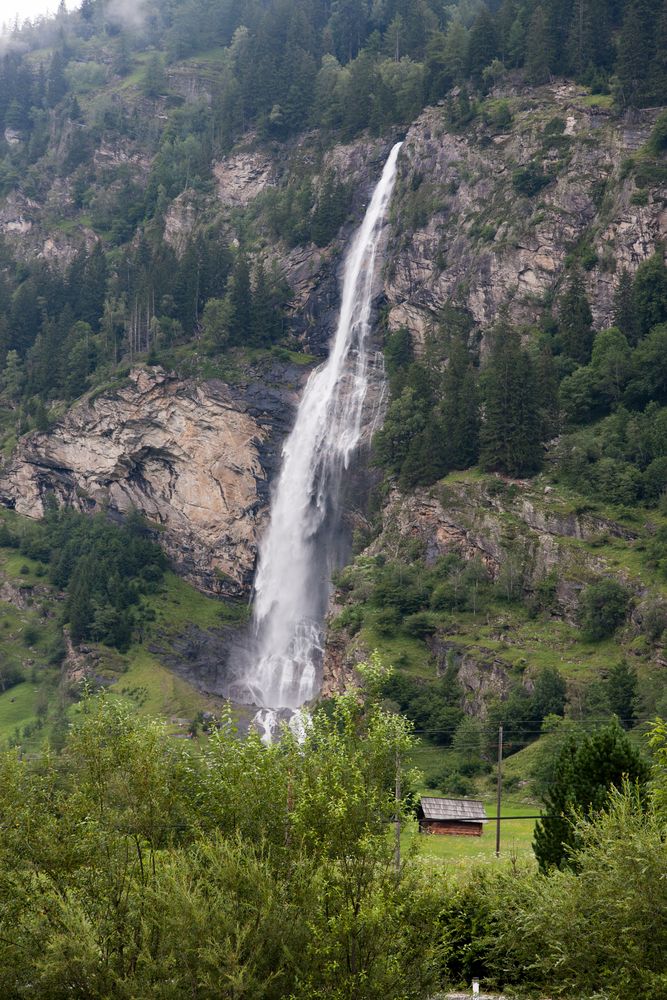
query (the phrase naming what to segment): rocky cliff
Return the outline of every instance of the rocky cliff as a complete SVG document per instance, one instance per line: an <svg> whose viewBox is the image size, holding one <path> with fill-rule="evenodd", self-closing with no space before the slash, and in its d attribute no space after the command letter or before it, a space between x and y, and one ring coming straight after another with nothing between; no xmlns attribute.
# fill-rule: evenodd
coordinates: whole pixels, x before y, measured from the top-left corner
<svg viewBox="0 0 667 1000"><path fill-rule="evenodd" d="M391 327L408 326L418 345L439 320L444 306L452 302L468 310L479 329L490 326L503 305L515 321L530 324L557 295L568 256L580 256L585 266L587 288L598 329L610 323L613 293L622 266L633 272L667 235L666 187L641 193L629 160L647 140L659 110L638 111L629 120L619 120L606 108L593 105L575 85L560 85L529 91L499 90L486 103L481 115L458 132L447 125L444 107L428 108L408 130L402 154L402 188L396 201L396 243L387 267L386 289ZM519 171L531 168L544 186L530 194L521 188ZM503 107L503 124L493 123Z"/></svg>
<svg viewBox="0 0 667 1000"><path fill-rule="evenodd" d="M416 669L429 661L435 676L454 664L462 693L462 707L471 714L484 717L489 699L506 696L512 676L531 686L530 665L546 656L548 662L567 666L573 700L582 677L591 680L591 670L609 668L609 659L625 655L648 674L664 668L663 642L645 642L643 621L657 608L663 617L667 612L660 581L640 567L638 557L656 530L650 516L636 519L634 528L590 511L545 482L542 477L529 482L468 473L454 473L435 486L403 494L394 489L384 504L378 534L359 556L332 600L325 653L323 689L326 694L345 689L353 680L355 668L378 645L385 650L387 662ZM423 576L444 557L460 557L465 565L476 559L502 599L490 612L470 615L469 602L453 615L433 615L414 661L404 662L406 648L373 626L372 581L375 570L388 562L406 567L418 566ZM620 581L630 598L631 615L626 628L601 655L581 640L579 624L580 598L583 589L603 577ZM362 628L353 615L356 607L365 608ZM532 614L542 621L534 625Z"/></svg>
<svg viewBox="0 0 667 1000"><path fill-rule="evenodd" d="M283 368L278 373L284 380L281 388L272 386L268 372L260 394L253 385L232 388L219 381L182 380L159 369L135 368L124 382L111 390L86 396L48 433L32 433L22 439L0 480L1 501L27 517L41 517L47 495L82 511L110 510L123 514L136 509L159 528L161 540L179 571L203 590L233 597L247 591L254 567L257 540L266 517L268 493L267 480L276 465L276 448L289 423L294 397L287 378L299 379L298 371Z"/></svg>

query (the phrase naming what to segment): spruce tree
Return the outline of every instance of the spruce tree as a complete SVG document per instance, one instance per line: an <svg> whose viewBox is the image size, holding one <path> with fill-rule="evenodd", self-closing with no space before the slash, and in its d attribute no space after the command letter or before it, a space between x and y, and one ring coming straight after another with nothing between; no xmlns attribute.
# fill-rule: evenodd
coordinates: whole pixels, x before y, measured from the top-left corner
<svg viewBox="0 0 667 1000"><path fill-rule="evenodd" d="M545 345L538 355L535 365L538 408L540 423L540 436L542 441L549 441L558 433L560 416L559 407L559 384L556 368L551 350Z"/></svg>
<svg viewBox="0 0 667 1000"><path fill-rule="evenodd" d="M614 297L614 324L625 336L629 344L633 346L637 343L640 334L637 313L637 305L635 300L633 280L629 272L624 268L620 275L618 285Z"/></svg>
<svg viewBox="0 0 667 1000"><path fill-rule="evenodd" d="M623 728L628 729L632 728L637 715L638 680L636 670L627 661L622 660L610 669L607 679L607 695L610 709L618 718Z"/></svg>
<svg viewBox="0 0 667 1000"><path fill-rule="evenodd" d="M498 471L511 476L531 475L538 471L542 463L536 377L532 361L528 353L522 349L518 332L511 327L505 318L497 324L493 333L492 347L488 365L483 378L484 419L480 435L481 452L480 459L482 466L489 471Z"/></svg>
<svg viewBox="0 0 667 1000"><path fill-rule="evenodd" d="M231 306L231 316L230 331L232 344L247 344L252 338L253 325L252 320L252 296L248 261L245 253L242 248L238 253L229 285L229 298Z"/></svg>
<svg viewBox="0 0 667 1000"><path fill-rule="evenodd" d="M667 267L664 262L664 250L661 244L654 254L639 265L634 280L633 293L640 335L644 336L655 326L667 321Z"/></svg>
<svg viewBox="0 0 667 1000"><path fill-rule="evenodd" d="M468 48L468 72L477 81L481 81L483 69L490 64L497 54L498 48L498 42L494 19L488 8L484 6L477 17L470 32Z"/></svg>
<svg viewBox="0 0 667 1000"><path fill-rule="evenodd" d="M619 88L618 99L623 106L642 106L646 95L646 84L650 62L653 52L653 33L649 30L652 16L646 0L632 0L626 11L618 41L618 55L615 68Z"/></svg>
<svg viewBox="0 0 667 1000"><path fill-rule="evenodd" d="M527 80L533 84L542 84L549 80L554 70L556 54L553 30L547 11L542 4L535 8L530 20L526 41L525 70Z"/></svg>
<svg viewBox="0 0 667 1000"><path fill-rule="evenodd" d="M649 104L665 104L667 92L667 0L664 0L657 22L655 33L655 55L650 64L647 85Z"/></svg>
<svg viewBox="0 0 667 1000"><path fill-rule="evenodd" d="M571 274L561 301L559 313L559 333L563 352L569 357L581 364L585 364L589 361L594 337L594 332L592 326L592 316L580 271L575 269Z"/></svg>
<svg viewBox="0 0 667 1000"><path fill-rule="evenodd" d="M468 350L462 340L456 338L451 345L449 361L443 379L442 389L441 420L443 439L444 471L467 468L476 463L479 455L479 404L476 380Z"/></svg>
<svg viewBox="0 0 667 1000"><path fill-rule="evenodd" d="M605 807L611 787L621 788L625 779L642 784L648 780L649 768L641 755L618 724L615 722L584 738L578 745L573 736L563 747L557 762L553 779L544 797L545 817L536 824L533 848L541 870L545 872L554 867L563 868L571 865L570 850L576 846L573 822L577 813L587 816Z"/></svg>
<svg viewBox="0 0 667 1000"><path fill-rule="evenodd" d="M282 331L282 317L275 301L262 263L260 262L255 270L254 281L251 303L251 335L253 343L262 346L266 346L277 340Z"/></svg>

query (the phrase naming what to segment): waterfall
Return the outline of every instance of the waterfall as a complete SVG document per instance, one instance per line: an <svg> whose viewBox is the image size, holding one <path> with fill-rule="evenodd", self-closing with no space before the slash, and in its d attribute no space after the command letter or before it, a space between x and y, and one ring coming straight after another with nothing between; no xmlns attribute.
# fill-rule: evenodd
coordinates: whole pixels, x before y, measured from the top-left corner
<svg viewBox="0 0 667 1000"><path fill-rule="evenodd" d="M368 345L376 272L376 257L396 173L400 142L392 150L361 225L353 239L345 261L339 321L328 360L311 374L299 406L294 427L284 445L282 467L273 497L269 526L261 544L254 592L252 625L255 639L252 662L246 666L235 690L245 689L243 699L268 710L257 724L264 732L274 724L276 709L294 710L316 696L323 648L323 623L329 598L331 573L335 567L338 501L343 475L361 439L363 410L369 383Z"/></svg>

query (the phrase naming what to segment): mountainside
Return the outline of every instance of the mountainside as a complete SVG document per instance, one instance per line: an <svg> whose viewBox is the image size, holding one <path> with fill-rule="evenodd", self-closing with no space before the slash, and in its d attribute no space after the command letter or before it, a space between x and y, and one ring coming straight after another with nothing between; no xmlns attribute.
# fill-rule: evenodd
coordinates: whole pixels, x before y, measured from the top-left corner
<svg viewBox="0 0 667 1000"><path fill-rule="evenodd" d="M504 717L514 751L534 741L546 716L566 716L586 727L615 711L629 727L665 706L667 399L664 353L667 316L667 130L659 48L647 60L646 79L630 93L620 59L597 51L586 70L572 66L571 40L559 39L550 73L535 72L527 24L512 56L505 43L514 22L502 4L493 42L483 47L486 9L449 19L432 4L387 6L382 23L359 25L355 41L317 5L296 5L290 40L275 43L291 67L269 72L274 4L253 4L243 25L225 4L227 20L190 47L182 42L187 5L145 6L134 24L116 21L93 1L78 14L17 33L1 64L7 89L0 200L2 504L24 518L41 518L54 503L119 521L136 510L178 574L200 591L232 602L219 621L204 598L179 590L186 613L169 623L170 582L157 598L140 594L125 666L156 656L206 694L223 691L231 630L244 618L234 600L248 600L280 454L306 375L325 354L338 314L341 260L393 142L403 138L376 311L374 386L385 393L386 419L349 490L345 529L353 539L353 560L335 577L324 666L324 696L349 684L355 664L377 649L398 671L384 695L409 715L427 740L448 746L467 715L485 724L485 740ZM64 589L26 522L8 513L7 587L16 588L15 547L26 557L31 586L51 574L41 599L54 633L68 620L56 610ZM84 674L121 683L99 664L111 655L91 623L82 631ZM623 3L609 25L610 39L629 29ZM456 24L468 59L456 70ZM36 716L32 695L18 727ZM31 79L27 106L17 87Z"/></svg>

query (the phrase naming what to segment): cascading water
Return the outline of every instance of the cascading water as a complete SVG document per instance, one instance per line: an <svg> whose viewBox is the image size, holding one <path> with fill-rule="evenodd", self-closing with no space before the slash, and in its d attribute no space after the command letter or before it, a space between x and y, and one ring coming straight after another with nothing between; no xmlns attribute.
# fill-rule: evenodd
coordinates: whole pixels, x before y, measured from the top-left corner
<svg viewBox="0 0 667 1000"><path fill-rule="evenodd" d="M327 362L311 374L297 413L295 425L284 446L282 470L273 496L270 523L261 545L253 605L254 657L235 686L236 694L243 690L243 699L264 708L255 722L269 739L278 709L295 710L315 697L323 646L322 627L329 596L330 580L336 548L337 508L343 474L361 439L363 410L369 383L368 345L376 271L376 256L395 179L400 142L392 149L361 226L354 237L345 262L339 323Z"/></svg>

